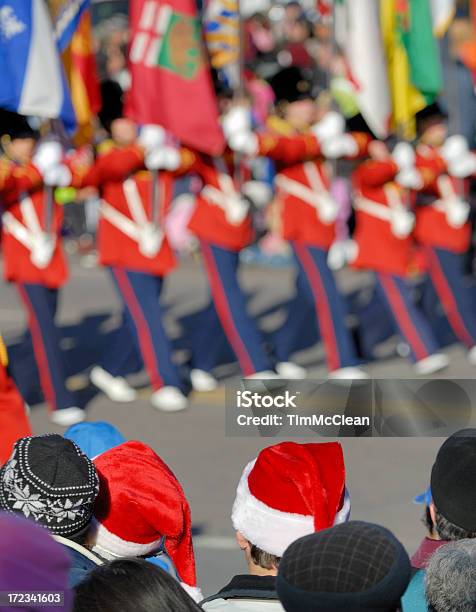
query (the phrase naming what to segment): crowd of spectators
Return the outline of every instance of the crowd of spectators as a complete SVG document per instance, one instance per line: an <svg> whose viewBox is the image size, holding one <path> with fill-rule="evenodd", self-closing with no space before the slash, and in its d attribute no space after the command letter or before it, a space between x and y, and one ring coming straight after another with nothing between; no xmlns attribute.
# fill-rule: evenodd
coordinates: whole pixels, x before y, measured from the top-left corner
<svg viewBox="0 0 476 612"><path fill-rule="evenodd" d="M357 612L433 611L440 612L468 612L476 610L475 566L476 552L476 520L474 482L476 467L476 429L464 429L453 434L441 446L434 461L428 491L422 496L427 534L411 559L395 535L381 525L350 519L351 493L347 488L343 450L339 442L309 443L282 442L265 448L243 469L230 515L237 544L242 551L248 572L236 575L215 594L205 597L197 584L190 509L185 493L172 471L149 446L137 441L127 441L108 423L84 423L72 427L62 436L55 434L20 438L0 473L0 591L49 591L51 597L60 592L63 609L84 612L220 611ZM58 605L41 603L24 605L24 610L56 610Z"/></svg>

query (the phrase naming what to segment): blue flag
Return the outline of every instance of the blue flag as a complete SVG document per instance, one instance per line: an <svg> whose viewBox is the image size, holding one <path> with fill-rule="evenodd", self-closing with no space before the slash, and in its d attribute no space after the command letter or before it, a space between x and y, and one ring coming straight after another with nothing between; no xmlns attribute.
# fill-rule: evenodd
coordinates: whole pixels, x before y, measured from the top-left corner
<svg viewBox="0 0 476 612"><path fill-rule="evenodd" d="M51 20L44 0L0 0L0 107L25 115L53 119L61 119L68 133L74 132L76 125L75 115L53 31Z"/></svg>

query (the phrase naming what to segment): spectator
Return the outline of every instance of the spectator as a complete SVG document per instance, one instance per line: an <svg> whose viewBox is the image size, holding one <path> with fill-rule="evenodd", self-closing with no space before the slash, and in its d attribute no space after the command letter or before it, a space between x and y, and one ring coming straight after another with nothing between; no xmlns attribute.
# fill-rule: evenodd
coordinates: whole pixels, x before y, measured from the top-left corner
<svg viewBox="0 0 476 612"><path fill-rule="evenodd" d="M474 487L474 479L476 472L476 429L465 429L457 432L448 438L439 450L431 473L431 488L432 500L429 505L429 516L433 529L433 537L425 537L412 559L412 565L415 572L403 600L404 611L427 611L424 586L425 570L432 555L446 542L476 537L476 491Z"/></svg>
<svg viewBox="0 0 476 612"><path fill-rule="evenodd" d="M427 601L430 612L447 612L451 611L464 612L473 612L476 608L476 541L471 539L448 543L442 547L432 556L427 568L425 580Z"/></svg>
<svg viewBox="0 0 476 612"><path fill-rule="evenodd" d="M89 533L94 502L97 496L99 484L94 465L74 443L55 433L41 436L22 438L15 443L12 455L0 472L0 509L12 513L17 513L47 528L53 536L67 551L71 557L70 585L74 586L102 561L86 548Z"/></svg>
<svg viewBox="0 0 476 612"><path fill-rule="evenodd" d="M96 569L84 582L76 588L74 612L159 612L163 611L184 612L199 612L200 608L172 577L162 570L140 559L120 559Z"/></svg>
<svg viewBox="0 0 476 612"><path fill-rule="evenodd" d="M93 551L108 560L126 557L141 557L152 554L166 557L173 565L184 588L197 600L201 600L201 593L196 584L195 562L191 532L191 515L189 505L179 482L167 466L149 446L137 441L129 441L98 456L95 461L100 481L100 491L94 511L96 522L96 529L93 539Z"/></svg>
<svg viewBox="0 0 476 612"><path fill-rule="evenodd" d="M15 606L15 610L33 612L39 611L46 612L55 612L60 609L66 612L72 609L72 596L68 586L68 576L70 568L70 561L69 557L59 544L55 542L45 529L22 518L1 512L0 517L0 593L19 593L31 591L52 592L60 592L64 594L63 606L31 603ZM0 610L12 610L10 606L0 604Z"/></svg>
<svg viewBox="0 0 476 612"><path fill-rule="evenodd" d="M65 431L64 437L72 441L91 459L93 459L102 453L127 441L118 429L109 423L99 421L97 422L85 422L73 425Z"/></svg>
<svg viewBox="0 0 476 612"><path fill-rule="evenodd" d="M385 612L394 612L399 609L401 597L409 581L411 569L408 556L403 546L389 530L377 525L356 520L299 539L287 549L280 564L277 582L277 588L280 599L287 612Z"/></svg>
<svg viewBox="0 0 476 612"><path fill-rule="evenodd" d="M238 545L244 553L249 574L235 576L230 583L213 596L201 603L206 611L245 610L282 610L276 591L276 577L281 557L288 546L302 536L324 529L347 519L350 511L350 501L345 489L345 468L341 446L337 442L302 444L285 442L263 449L257 458L247 465L239 482L232 513L232 520Z"/></svg>

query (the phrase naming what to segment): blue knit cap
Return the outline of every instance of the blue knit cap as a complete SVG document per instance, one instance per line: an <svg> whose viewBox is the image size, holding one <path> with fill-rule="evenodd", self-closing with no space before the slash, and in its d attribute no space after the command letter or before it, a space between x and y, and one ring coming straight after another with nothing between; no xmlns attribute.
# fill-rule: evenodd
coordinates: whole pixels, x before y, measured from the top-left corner
<svg viewBox="0 0 476 612"><path fill-rule="evenodd" d="M64 433L64 437L76 443L86 456L91 459L114 447L119 445L126 441L123 435L110 423L100 421L98 422L84 422L76 424L68 428Z"/></svg>

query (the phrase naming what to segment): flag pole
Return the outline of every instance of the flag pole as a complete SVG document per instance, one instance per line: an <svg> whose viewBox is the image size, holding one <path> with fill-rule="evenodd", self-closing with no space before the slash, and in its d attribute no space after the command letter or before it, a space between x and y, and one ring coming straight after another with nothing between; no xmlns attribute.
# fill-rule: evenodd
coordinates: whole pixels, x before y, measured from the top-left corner
<svg viewBox="0 0 476 612"><path fill-rule="evenodd" d="M243 103L245 96L245 81L244 77L245 63L244 32L244 20L242 14L240 0L236 0L237 4L238 20L238 37L239 41L238 45L238 81L236 90L234 94L235 101L239 103ZM234 174L238 190L241 194L244 180L242 169L242 164L243 158L242 154L235 152L234 155Z"/></svg>

